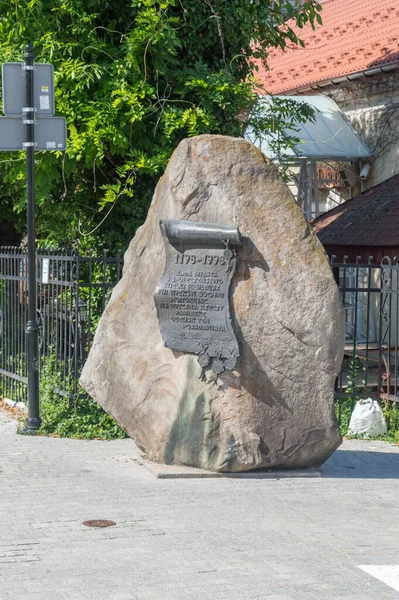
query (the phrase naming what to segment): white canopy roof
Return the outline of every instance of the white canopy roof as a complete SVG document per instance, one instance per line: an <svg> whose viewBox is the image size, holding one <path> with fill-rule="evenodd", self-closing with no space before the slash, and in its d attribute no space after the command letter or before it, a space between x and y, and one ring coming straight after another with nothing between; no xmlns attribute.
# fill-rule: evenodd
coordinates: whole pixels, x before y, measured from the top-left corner
<svg viewBox="0 0 399 600"><path fill-rule="evenodd" d="M298 132L288 129L284 130L283 135L297 137L302 141L292 150L284 151L287 156L294 159L329 159L344 160L365 157L370 157L372 153L365 143L351 125L344 113L342 113L334 101L327 96L273 96L272 98L286 99L297 102L305 102L315 108L315 122L308 121L303 124L298 124ZM271 159L276 159L275 152L271 150L270 140L277 141L276 134L269 133L260 138L256 138L253 132L248 131L246 138L258 147ZM266 103L269 97L264 97Z"/></svg>

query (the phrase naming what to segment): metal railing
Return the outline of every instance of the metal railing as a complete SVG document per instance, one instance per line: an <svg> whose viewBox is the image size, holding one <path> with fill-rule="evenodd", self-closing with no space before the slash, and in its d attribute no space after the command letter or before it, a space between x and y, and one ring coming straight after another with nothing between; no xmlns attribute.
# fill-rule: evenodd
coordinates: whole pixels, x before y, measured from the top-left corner
<svg viewBox="0 0 399 600"><path fill-rule="evenodd" d="M82 256L77 252L53 250L38 252L36 261L37 271L37 296L41 366L51 364L56 381L56 392L73 400L77 397L79 376L91 344L96 327L114 286L120 279L123 260L121 255L110 257L106 251L100 256ZM27 317L27 251L21 248L3 247L0 251L0 397L26 403L27 396L26 334L25 329Z"/></svg>
<svg viewBox="0 0 399 600"><path fill-rule="evenodd" d="M57 377L56 392L73 400L77 397L79 376L91 345L96 327L114 286L121 278L123 256L110 257L106 251L102 256L81 256L78 252L56 251L39 251L37 258L37 295L41 365L50 364ZM331 267L339 287L345 310L345 353L342 368L336 383L336 396L339 407L343 398L373 397L382 400L399 402L399 263L386 258L380 263L374 263L371 257L367 264L360 263L338 262L332 257ZM26 343L25 327L27 318L27 251L21 248L3 247L0 251L0 396L25 403L27 398Z"/></svg>
<svg viewBox="0 0 399 600"><path fill-rule="evenodd" d="M399 402L399 265L397 260L386 257L379 263L375 263L371 256L367 264L359 262L349 263L345 258L343 262L337 262L333 255L331 266L339 287L345 310L345 352L342 368L336 383L336 396L339 406L338 415L341 419L341 406L343 398L352 398L354 403L356 399L369 397L390 402Z"/></svg>

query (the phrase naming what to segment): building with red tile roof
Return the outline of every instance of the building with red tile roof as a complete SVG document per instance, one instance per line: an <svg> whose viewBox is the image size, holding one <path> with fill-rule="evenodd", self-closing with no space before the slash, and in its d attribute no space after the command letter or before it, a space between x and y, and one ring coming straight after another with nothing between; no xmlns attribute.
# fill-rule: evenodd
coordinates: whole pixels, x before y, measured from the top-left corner
<svg viewBox="0 0 399 600"><path fill-rule="evenodd" d="M259 70L256 77L270 94L300 93L333 84L383 72L389 72L399 67L399 0L326 0L322 5L321 15L324 25L316 25L315 31L309 26L299 29L289 22L298 36L305 44L305 48L293 44L284 50L271 48L268 60L268 69L258 62Z"/></svg>
<svg viewBox="0 0 399 600"><path fill-rule="evenodd" d="M256 76L263 89L259 87L258 93L268 93L281 96L292 95L304 96L325 95L333 99L356 131L372 152L372 157L350 165L354 175L348 195L354 195L371 188L399 173L399 0L325 0L322 4L322 25L316 24L314 31L309 24L302 29L297 28L294 22L287 21L306 47L289 43L285 50L271 48L267 68L259 62ZM339 197L332 200L342 202L347 198L347 192L342 194L336 190ZM366 178L359 176L367 162L368 174Z"/></svg>

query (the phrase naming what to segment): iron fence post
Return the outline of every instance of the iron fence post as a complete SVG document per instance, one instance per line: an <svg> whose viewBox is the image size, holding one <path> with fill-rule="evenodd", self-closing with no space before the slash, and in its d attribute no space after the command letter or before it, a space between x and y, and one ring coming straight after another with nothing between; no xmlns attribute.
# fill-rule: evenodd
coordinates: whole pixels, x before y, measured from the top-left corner
<svg viewBox="0 0 399 600"><path fill-rule="evenodd" d="M34 125L35 121L34 100L34 47L30 44L26 44L25 50L26 98L26 106L23 117L26 128L26 165L27 187L27 219L28 241L28 319L26 325L28 373L28 416L25 427L26 433L34 433L39 429L41 422L39 410L39 365L38 342L39 327L37 319L36 274L35 222L35 187L34 158L35 146Z"/></svg>

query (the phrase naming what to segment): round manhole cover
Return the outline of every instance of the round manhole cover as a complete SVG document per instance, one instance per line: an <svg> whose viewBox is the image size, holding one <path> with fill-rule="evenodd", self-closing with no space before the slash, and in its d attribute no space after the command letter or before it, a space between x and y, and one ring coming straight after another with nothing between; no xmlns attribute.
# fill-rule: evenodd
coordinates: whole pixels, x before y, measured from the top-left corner
<svg viewBox="0 0 399 600"><path fill-rule="evenodd" d="M102 528L107 527L114 526L117 524L113 521L109 520L98 519L96 520L88 520L83 522L82 524L88 527L93 527Z"/></svg>

